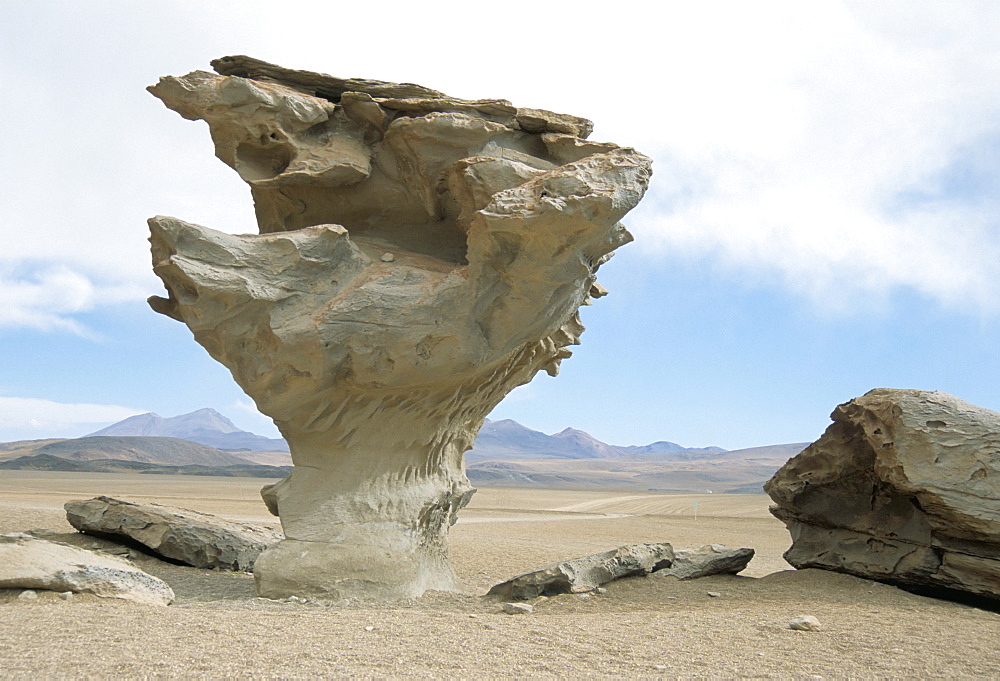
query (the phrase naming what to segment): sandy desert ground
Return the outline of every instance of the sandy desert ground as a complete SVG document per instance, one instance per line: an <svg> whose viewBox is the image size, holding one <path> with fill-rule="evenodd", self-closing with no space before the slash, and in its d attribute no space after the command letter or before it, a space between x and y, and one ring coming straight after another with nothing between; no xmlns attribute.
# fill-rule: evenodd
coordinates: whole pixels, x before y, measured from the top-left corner
<svg viewBox="0 0 1000 681"><path fill-rule="evenodd" d="M430 594L418 600L387 604L345 602L324 605L278 602L255 598L251 576L174 566L143 555L136 564L170 583L178 599L165 609L82 595L65 602L44 591L36 601L16 600L16 592L0 590L0 677L449 677L746 677L781 678L906 677L1000 678L1000 613L918 596L868 580L811 570L792 572L780 556L790 542L783 525L769 516L765 495L668 495L482 488L452 531L452 560L469 594ZM178 505L241 520L273 524L257 494L261 479L0 471L0 533L41 528L70 533L61 508L64 501L101 494ZM495 582L544 564L636 542L669 541L679 549L714 543L754 547L758 554L743 575L686 581L654 576L612 582L607 593L586 598L566 594L537 603L533 615L502 615L499 603L479 597ZM824 625L820 632L792 632L786 622L797 614L814 614Z"/></svg>

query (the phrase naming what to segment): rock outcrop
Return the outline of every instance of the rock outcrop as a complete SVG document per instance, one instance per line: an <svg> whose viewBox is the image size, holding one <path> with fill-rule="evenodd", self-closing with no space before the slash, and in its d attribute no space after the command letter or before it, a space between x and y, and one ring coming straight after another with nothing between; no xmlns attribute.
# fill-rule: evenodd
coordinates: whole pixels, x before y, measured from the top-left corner
<svg viewBox="0 0 1000 681"><path fill-rule="evenodd" d="M788 462L764 487L776 504L771 512L787 524L794 543L784 556L796 568L824 568L908 587L956 590L1000 600L1000 413L980 408L942 392L878 389L835 408L833 422L821 438Z"/></svg>
<svg viewBox="0 0 1000 681"><path fill-rule="evenodd" d="M87 500L70 501L64 505L69 523L81 532L107 537L125 538L137 542L159 556L198 568L240 571L252 571L255 561L265 549L281 540L281 535L261 526L230 521L196 511L158 504L142 505L102 496Z"/></svg>
<svg viewBox="0 0 1000 681"><path fill-rule="evenodd" d="M26 534L0 534L0 588L15 589L40 589L61 592L89 593L101 597L122 599L150 605L169 605L174 599L174 593L165 582L140 570L126 560L59 543L36 538Z"/></svg>
<svg viewBox="0 0 1000 681"><path fill-rule="evenodd" d="M675 554L669 543L627 545L605 552L553 564L534 571L516 576L491 588L487 595L510 599L530 600L539 596L548 596L565 593L582 593L591 591L604 584L623 577L647 574L671 566Z"/></svg>
<svg viewBox="0 0 1000 681"><path fill-rule="evenodd" d="M717 544L709 544L696 549L679 549L674 551L674 560L670 566L655 572L657 576L670 576L685 580L720 574L736 574L745 569L756 553L752 548L731 549L725 546Z"/></svg>
<svg viewBox="0 0 1000 681"><path fill-rule="evenodd" d="M543 370L554 375L583 330L577 308L604 293L594 275L615 249L632 239L619 220L642 198L650 175L650 160L631 149L586 140L592 125L582 118L517 107L504 100L461 100L421 86L333 77L278 67L245 57L227 57L213 62L216 71L162 78L150 91L183 117L207 121L217 155L251 185L260 235L230 235L163 216L150 220L154 270L167 287L168 298L150 298L153 309L183 322L275 423L290 446L295 468L290 477L263 492L269 507L280 515L287 539L265 552L254 569L259 594L270 597L416 596L428 589L455 589L447 548L447 531L472 493L462 461L486 415L508 392Z"/></svg>

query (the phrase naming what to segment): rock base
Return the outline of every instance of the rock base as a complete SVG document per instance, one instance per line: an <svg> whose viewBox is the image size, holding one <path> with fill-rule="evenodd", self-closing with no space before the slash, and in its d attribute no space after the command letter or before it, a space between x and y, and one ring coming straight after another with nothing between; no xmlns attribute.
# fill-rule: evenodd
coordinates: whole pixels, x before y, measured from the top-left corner
<svg viewBox="0 0 1000 681"><path fill-rule="evenodd" d="M293 596L322 600L339 600L347 598L378 599L395 599L419 597L426 591L458 591L457 580L446 556L437 556L401 541L371 545L341 544L287 539L269 547L256 561L254 573L256 593L263 598L283 599Z"/></svg>

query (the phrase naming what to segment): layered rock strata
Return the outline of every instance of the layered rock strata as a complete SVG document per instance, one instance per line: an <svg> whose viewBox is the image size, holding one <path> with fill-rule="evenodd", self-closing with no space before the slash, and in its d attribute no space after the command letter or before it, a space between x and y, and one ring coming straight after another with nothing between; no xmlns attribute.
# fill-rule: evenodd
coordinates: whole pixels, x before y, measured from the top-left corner
<svg viewBox="0 0 1000 681"><path fill-rule="evenodd" d="M169 605L174 599L174 592L165 582L142 571L126 560L113 556L104 555L65 544L36 538L26 534L14 533L0 536L0 588L39 589L61 592L89 593L101 597L122 599L150 605Z"/></svg>
<svg viewBox="0 0 1000 681"><path fill-rule="evenodd" d="M105 496L90 499L70 501L64 504L68 522L78 531L103 537L125 538L141 544L158 556L194 567L251 572L256 560L264 550L282 539L280 534L263 527L246 523L229 521L209 514L160 504L137 504Z"/></svg>
<svg viewBox="0 0 1000 681"><path fill-rule="evenodd" d="M788 526L794 543L784 556L795 568L823 568L910 587L943 588L1000 600L1000 413L981 408L942 392L878 389L835 408L833 422L821 438L788 462L764 487L776 504L771 512Z"/></svg>
<svg viewBox="0 0 1000 681"><path fill-rule="evenodd" d="M543 370L554 375L583 330L577 308L605 292L596 282L596 269L631 236L619 221L643 196L650 174L650 160L631 149L586 140L592 125L582 118L516 107L503 100L462 100L416 85L339 78L281 68L241 56L213 61L216 71L164 78L149 90L182 117L207 121L217 155L251 185L260 235L231 235L162 216L150 221L154 270L167 287L168 297L149 299L153 309L184 322L211 355L226 366L262 412L272 417L291 449L295 472L263 493L268 506L280 516L287 539L264 553L254 569L261 596L414 596L428 589L456 588L447 552L447 530L472 493L462 461L486 415L508 392Z"/></svg>

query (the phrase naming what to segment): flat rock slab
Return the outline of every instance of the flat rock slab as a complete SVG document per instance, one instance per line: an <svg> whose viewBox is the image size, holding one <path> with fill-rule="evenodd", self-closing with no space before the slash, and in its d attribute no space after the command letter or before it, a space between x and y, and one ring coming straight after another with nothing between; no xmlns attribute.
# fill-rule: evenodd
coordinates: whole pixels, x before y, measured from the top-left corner
<svg viewBox="0 0 1000 681"><path fill-rule="evenodd" d="M564 593L581 593L593 590L605 583L627 576L644 575L670 566L674 559L674 553L670 543L626 545L614 550L553 564L534 571L522 574L491 588L487 595L510 599L529 600L542 595L549 596Z"/></svg>
<svg viewBox="0 0 1000 681"><path fill-rule="evenodd" d="M34 538L24 533L0 535L0 588L23 589L41 589L62 592L90 593L100 597L115 598L153 605L169 605L174 599L174 592L165 582L140 570L126 560L51 541Z"/></svg>
<svg viewBox="0 0 1000 681"><path fill-rule="evenodd" d="M718 544L709 544L696 549L682 549L674 551L674 560L671 566L655 572L657 576L671 576L680 579L692 579L721 574L736 574L743 570L754 556L756 552L751 548L732 549Z"/></svg>
<svg viewBox="0 0 1000 681"><path fill-rule="evenodd" d="M141 544L159 556L199 568L229 570L250 572L258 556L269 546L281 540L282 535L267 528L250 524L229 521L201 512L158 504L140 505L104 496L91 499L66 502L64 507L70 524L79 531L106 537L125 537Z"/></svg>

